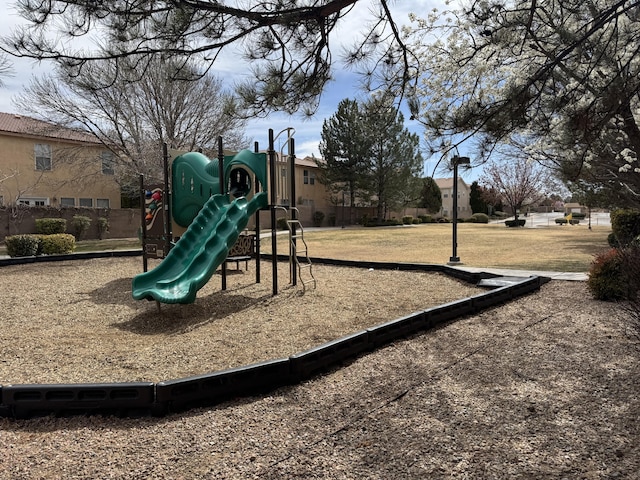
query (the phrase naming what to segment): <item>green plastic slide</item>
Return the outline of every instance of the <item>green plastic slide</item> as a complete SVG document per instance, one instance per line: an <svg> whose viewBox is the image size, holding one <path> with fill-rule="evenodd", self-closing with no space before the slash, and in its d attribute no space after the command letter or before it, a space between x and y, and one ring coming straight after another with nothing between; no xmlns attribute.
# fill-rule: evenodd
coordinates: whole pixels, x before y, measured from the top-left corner
<svg viewBox="0 0 640 480"><path fill-rule="evenodd" d="M213 195L204 205L184 234L161 263L151 271L135 276L132 283L133 298L137 300L146 298L168 304L183 303L191 303L195 301L197 291L205 285L219 266L226 260L229 251L248 222L250 217L258 210L268 205L267 192L259 192L250 201L243 197L230 201L227 195Z"/></svg>

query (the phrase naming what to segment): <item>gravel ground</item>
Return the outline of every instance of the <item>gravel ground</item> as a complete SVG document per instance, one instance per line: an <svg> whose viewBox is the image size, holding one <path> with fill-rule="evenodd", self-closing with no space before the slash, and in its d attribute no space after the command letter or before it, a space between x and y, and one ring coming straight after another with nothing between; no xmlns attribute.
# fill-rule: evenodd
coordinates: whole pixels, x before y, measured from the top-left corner
<svg viewBox="0 0 640 480"><path fill-rule="evenodd" d="M335 371L296 386L279 389L266 396L242 399L214 407L161 418L122 419L101 416L23 420L0 419L0 479L73 478L225 478L422 479L427 478L566 479L638 479L640 434L639 347L617 306L591 300L583 282L551 282L532 295L372 352ZM425 303L446 279L405 272L335 271L318 266L319 287L300 296L297 289L286 289L277 297L245 294L247 273L229 277L242 282L224 295L244 298L232 311L216 311L215 294L206 292L194 306L167 308L158 313L153 304L125 299L130 275L124 264L111 261L93 263L88 274L74 264L65 266L84 286L81 293L60 293L59 303L77 304L84 317L74 325L86 323L94 308L128 306L106 322L115 333L102 343L116 343L123 333L144 337L153 346L182 336L199 348L198 338L210 349L220 343L208 328L234 314L241 314L239 325L258 315L258 306L270 313L254 332L297 311L302 300L306 306L304 325L286 331L312 330L315 342L326 338L335 321L315 329L314 295L318 305L333 305L333 318L367 318L377 322L376 315L386 308L401 291L412 290L400 302L406 313L413 311L412 298ZM41 292L21 304L22 318L11 307L30 284L17 281L29 268L2 269L9 294L2 295L2 352L7 352L6 323L20 322L25 336L31 334ZM47 342L38 343L32 338L24 342L21 360L15 363L16 350L2 356L2 380L29 364L26 357L46 348ZM56 330L64 317L53 296L49 301L49 329ZM66 344L75 332L61 329L47 341ZM65 287L69 281L58 272L47 291ZM65 377L84 366L78 363L64 375L55 370L37 375ZM165 352L171 363L189 363L188 359ZM457 287L469 288L456 283L443 290L459 299ZM44 266L30 273L47 279ZM117 378L121 371L114 369L106 376ZM131 375L136 377L137 367L132 359ZM44 352L39 367L47 370ZM279 349L291 342L283 338Z"/></svg>

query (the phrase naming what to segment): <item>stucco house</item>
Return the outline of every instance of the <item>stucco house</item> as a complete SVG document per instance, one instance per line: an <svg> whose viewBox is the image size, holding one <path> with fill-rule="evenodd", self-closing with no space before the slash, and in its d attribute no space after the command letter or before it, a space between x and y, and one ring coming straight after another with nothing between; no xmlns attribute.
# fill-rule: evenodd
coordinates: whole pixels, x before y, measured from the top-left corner
<svg viewBox="0 0 640 480"><path fill-rule="evenodd" d="M434 180L440 189L442 197L442 204L441 215L450 218L453 216L453 196L454 178L435 178ZM470 204L470 187L462 178L458 178L457 193L458 198L457 201L457 214L459 218L464 218L472 216L472 210Z"/></svg>
<svg viewBox="0 0 640 480"><path fill-rule="evenodd" d="M92 136L82 131L61 127L18 114L0 113L0 205L19 204L33 206L120 208L121 204L120 187L115 180L112 154Z"/></svg>

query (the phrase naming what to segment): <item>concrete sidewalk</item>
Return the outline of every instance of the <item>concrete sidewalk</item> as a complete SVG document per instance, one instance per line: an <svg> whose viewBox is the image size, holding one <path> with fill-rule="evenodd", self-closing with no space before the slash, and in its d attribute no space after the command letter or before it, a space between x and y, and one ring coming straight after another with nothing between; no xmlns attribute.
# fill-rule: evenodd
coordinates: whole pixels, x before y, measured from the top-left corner
<svg viewBox="0 0 640 480"><path fill-rule="evenodd" d="M524 277L535 276L548 277L555 280L580 281L586 281L588 278L588 274L581 272L565 272L543 271L535 271L493 268L473 267L460 265L452 267L465 271L474 273L481 272L485 272L503 276Z"/></svg>

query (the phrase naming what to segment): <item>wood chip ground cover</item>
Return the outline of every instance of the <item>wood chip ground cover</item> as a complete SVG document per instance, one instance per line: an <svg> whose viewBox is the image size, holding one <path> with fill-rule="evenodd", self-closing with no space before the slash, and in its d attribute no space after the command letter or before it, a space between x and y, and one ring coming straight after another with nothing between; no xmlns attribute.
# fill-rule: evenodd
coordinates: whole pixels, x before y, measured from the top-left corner
<svg viewBox="0 0 640 480"><path fill-rule="evenodd" d="M364 355L339 369L295 386L282 388L264 396L234 400L218 406L160 418L117 418L100 416L22 420L0 418L0 479L296 479L637 479L640 468L640 347L623 312L615 305L591 300L584 283L552 281L535 293ZM71 333L60 326L67 296L84 317L68 323L79 328L90 318L98 318L103 307L111 313L105 327L144 337L147 346L168 344L183 334L199 349L198 338L210 345L214 333L198 334L228 315L239 314L244 325L253 308L263 307L269 313L250 331L254 336L276 320L280 308L299 297L295 291L283 289L283 294L271 299L269 281L262 293L249 293L245 273L230 277L236 282L225 295L233 299L212 321L212 315L218 284L189 310L171 307L158 316L154 304L131 302L127 278L139 271L139 265L120 261L92 262L88 273L71 264L49 271L44 267L3 269L2 322L14 330L35 331L29 321L43 305L50 314L43 321L53 333L37 345L45 351L48 342L70 342ZM367 285L370 272L354 272L340 288L328 285L344 274L325 270L317 292L319 306L333 303L335 293L340 314L362 310L372 318L391 303L391 297L405 294L404 304L425 292L407 292L422 280L416 277L392 277L389 289ZM18 371L35 349L25 344L7 354L4 339L2 362L13 362L15 353L25 355L9 368L1 365L3 382L7 371ZM164 351L171 363L189 363L190 354L173 345ZM35 285L46 289L45 279L57 292L41 305ZM136 375L138 364L129 369L113 369L108 376ZM77 277L78 290L57 290L71 277ZM124 365L123 354L113 347L110 362ZM308 336L326 338L327 325ZM110 265L117 266L117 275L108 272ZM64 375L52 368L51 377ZM105 352L98 363L107 364ZM311 316L312 301L305 314ZM357 295L365 287L367 296Z"/></svg>
<svg viewBox="0 0 640 480"><path fill-rule="evenodd" d="M34 264L2 268L2 275L9 292L0 299L2 322L0 340L4 353L0 368L0 383L68 383L146 381L155 382L215 371L288 356L357 331L416 311L482 292L473 286L437 273L413 273L316 265L313 269L319 285L317 289L290 286L288 264L279 265L278 296L272 296L271 262L262 262L261 283L256 285L254 265L247 271L229 270L226 291L221 291L221 276L217 275L199 292L197 301L190 305L163 305L159 311L154 302L132 300L130 279L143 268L140 258L116 258Z"/></svg>

